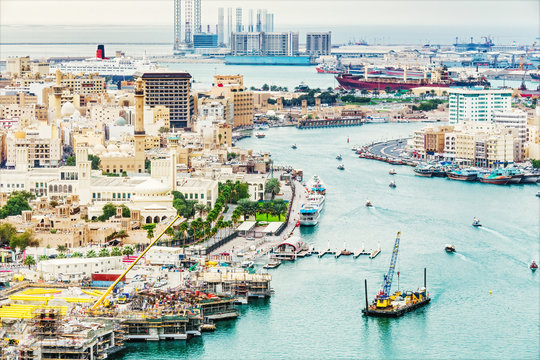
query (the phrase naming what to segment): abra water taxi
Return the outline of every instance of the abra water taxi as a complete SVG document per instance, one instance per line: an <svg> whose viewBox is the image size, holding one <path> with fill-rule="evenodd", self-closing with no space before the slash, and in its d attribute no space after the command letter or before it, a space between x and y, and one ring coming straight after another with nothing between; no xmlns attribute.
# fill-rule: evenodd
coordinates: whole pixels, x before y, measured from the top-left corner
<svg viewBox="0 0 540 360"><path fill-rule="evenodd" d="M451 252L455 252L456 250L454 245L447 244L445 247L445 251L450 253Z"/></svg>
<svg viewBox="0 0 540 360"><path fill-rule="evenodd" d="M344 170L345 168L344 164L339 164L337 167L338 170Z"/></svg>
<svg viewBox="0 0 540 360"><path fill-rule="evenodd" d="M480 222L477 218L474 218L473 221L472 226L477 227L478 227L482 226Z"/></svg>

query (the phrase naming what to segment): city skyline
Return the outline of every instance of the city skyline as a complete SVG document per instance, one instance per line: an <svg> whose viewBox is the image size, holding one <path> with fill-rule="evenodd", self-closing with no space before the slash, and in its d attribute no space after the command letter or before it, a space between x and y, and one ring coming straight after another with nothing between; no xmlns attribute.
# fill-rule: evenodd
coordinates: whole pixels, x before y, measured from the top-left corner
<svg viewBox="0 0 540 360"><path fill-rule="evenodd" d="M248 9L266 8L275 14L280 26L290 25L307 26L314 24L322 26L332 25L337 22L341 25L389 25L396 26L413 24L417 26L470 26L497 25L503 27L538 28L538 2L527 0L513 1L513 13L520 13L519 17L507 17L507 3L503 1L474 0L470 1L438 1L425 8L426 0L403 1L341 0L329 2L299 0L287 1L284 7L284 1L270 1L266 0L254 1L202 0L202 17L203 29L207 24L216 27L219 7L243 8L246 17ZM163 0L147 1L139 0L129 1L129 9L126 0L75 0L71 1L59 0L1 0L0 5L0 22L4 25L108 25L112 24L123 25L136 23L143 25L173 25L173 0ZM298 12L310 15L298 18ZM49 13L47 17L41 16L45 12ZM422 11L417 10L422 6ZM444 13L444 17L439 16Z"/></svg>

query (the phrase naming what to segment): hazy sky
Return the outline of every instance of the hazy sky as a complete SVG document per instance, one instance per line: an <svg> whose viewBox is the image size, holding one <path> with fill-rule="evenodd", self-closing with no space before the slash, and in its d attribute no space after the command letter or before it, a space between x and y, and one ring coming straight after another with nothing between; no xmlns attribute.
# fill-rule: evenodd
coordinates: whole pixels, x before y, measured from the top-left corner
<svg viewBox="0 0 540 360"><path fill-rule="evenodd" d="M276 26L295 24L303 26L310 25L417 25L490 26L533 28L539 28L540 8L538 0L299 0L248 0L241 1L219 0L203 0L203 29L208 24L214 26L217 22L217 7L244 7L244 24L247 24L247 8L265 8L274 13ZM132 25L136 24L153 25L172 25L173 0L0 0L0 25L82 25L105 24Z"/></svg>

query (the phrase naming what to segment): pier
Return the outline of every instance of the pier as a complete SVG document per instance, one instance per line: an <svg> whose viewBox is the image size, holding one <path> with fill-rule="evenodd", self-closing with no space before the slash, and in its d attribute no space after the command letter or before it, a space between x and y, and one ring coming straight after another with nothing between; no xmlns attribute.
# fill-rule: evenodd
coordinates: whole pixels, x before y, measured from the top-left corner
<svg viewBox="0 0 540 360"><path fill-rule="evenodd" d="M363 124L366 122L364 118L358 117L348 118L324 119L304 119L299 121L297 126L299 129L320 128L337 127L354 126L358 126Z"/></svg>

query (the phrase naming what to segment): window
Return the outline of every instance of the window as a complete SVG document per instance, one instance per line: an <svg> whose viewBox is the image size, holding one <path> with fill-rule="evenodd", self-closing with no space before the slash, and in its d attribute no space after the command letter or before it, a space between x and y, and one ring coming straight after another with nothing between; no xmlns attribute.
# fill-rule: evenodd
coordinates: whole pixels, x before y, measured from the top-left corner
<svg viewBox="0 0 540 360"><path fill-rule="evenodd" d="M113 193L112 196L114 200L116 197L116 193Z"/></svg>
<svg viewBox="0 0 540 360"><path fill-rule="evenodd" d="M199 198L204 199L204 195L205 194L201 193L201 197Z"/></svg>

